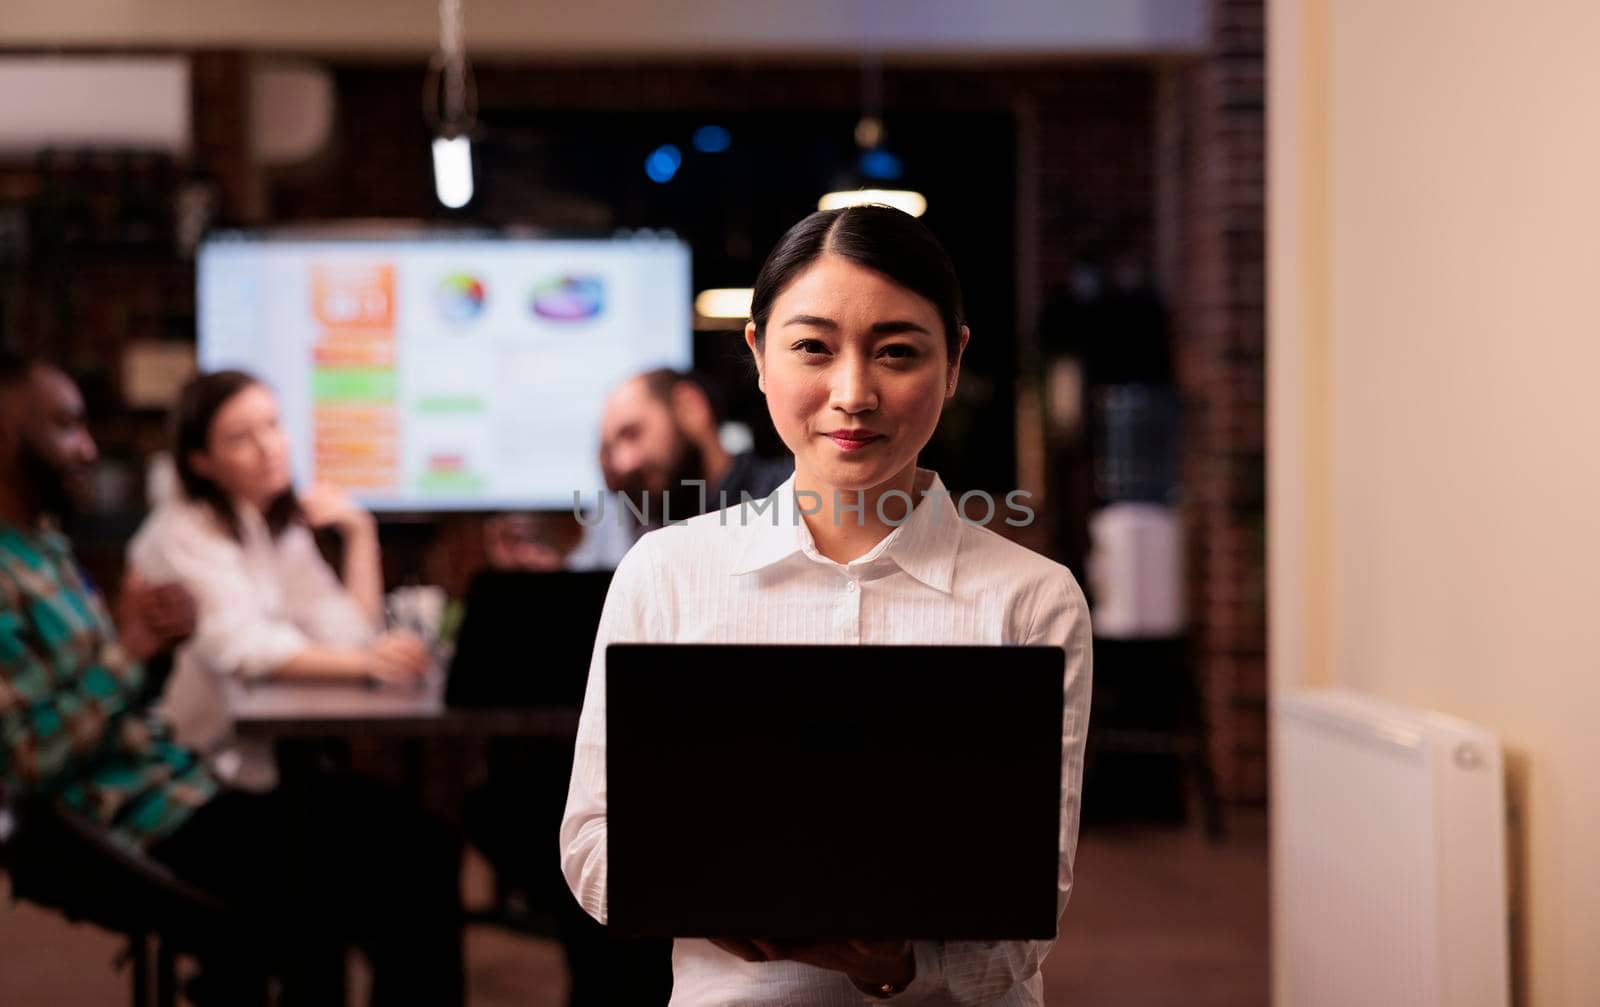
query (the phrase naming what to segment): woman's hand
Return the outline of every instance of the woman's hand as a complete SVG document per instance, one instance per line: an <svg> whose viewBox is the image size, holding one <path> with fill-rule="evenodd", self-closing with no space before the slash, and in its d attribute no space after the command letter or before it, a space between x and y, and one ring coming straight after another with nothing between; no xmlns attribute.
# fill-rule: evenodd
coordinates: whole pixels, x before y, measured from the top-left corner
<svg viewBox="0 0 1600 1007"><path fill-rule="evenodd" d="M347 493L332 485L319 483L313 486L299 501L307 522L315 529L332 527L346 534L358 533L375 530L377 524L371 514L359 507Z"/></svg>
<svg viewBox="0 0 1600 1007"><path fill-rule="evenodd" d="M415 686L428 671L431 663L428 649L415 635L403 632L394 632L382 636L364 652L363 669L364 673L384 684L403 686Z"/></svg>
<svg viewBox="0 0 1600 1007"><path fill-rule="evenodd" d="M909 941L855 941L833 942L715 939L711 943L745 961L765 961L792 960L843 973L859 986L873 988L889 985L899 987L908 986L915 976L915 959Z"/></svg>
<svg viewBox="0 0 1600 1007"><path fill-rule="evenodd" d="M332 485L320 483L313 486L299 501L305 520L315 529L334 527L339 531L343 548L342 578L344 586L375 627L383 624L383 578L377 522L371 514L358 506L347 493Z"/></svg>

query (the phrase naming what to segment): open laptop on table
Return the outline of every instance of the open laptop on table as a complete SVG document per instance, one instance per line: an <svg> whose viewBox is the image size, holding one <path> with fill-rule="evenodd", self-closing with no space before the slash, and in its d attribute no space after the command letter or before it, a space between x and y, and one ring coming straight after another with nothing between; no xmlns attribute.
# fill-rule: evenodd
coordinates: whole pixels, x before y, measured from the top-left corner
<svg viewBox="0 0 1600 1007"><path fill-rule="evenodd" d="M1064 654L1056 647L651 645L612 644L607 651L608 889L610 926L618 935L795 939L1043 939L1055 936L1056 921Z"/></svg>
<svg viewBox="0 0 1600 1007"><path fill-rule="evenodd" d="M445 689L445 705L451 707L560 706L581 704L600 617L612 575L610 571L576 572L485 571L477 576L470 586Z"/></svg>

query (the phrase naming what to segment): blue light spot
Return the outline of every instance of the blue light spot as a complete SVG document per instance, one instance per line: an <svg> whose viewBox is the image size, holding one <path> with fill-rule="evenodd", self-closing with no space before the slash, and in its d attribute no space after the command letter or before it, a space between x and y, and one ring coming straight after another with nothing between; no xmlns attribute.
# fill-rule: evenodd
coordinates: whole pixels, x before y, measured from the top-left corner
<svg viewBox="0 0 1600 1007"><path fill-rule="evenodd" d="M666 144L659 147L648 156L645 162L645 170L648 177L657 184L665 184L673 178L682 163L682 153L676 145Z"/></svg>
<svg viewBox="0 0 1600 1007"><path fill-rule="evenodd" d="M887 180L898 179L903 174L903 165L899 158L887 150L876 148L864 152L859 159L858 169L861 175L872 179Z"/></svg>
<svg viewBox="0 0 1600 1007"><path fill-rule="evenodd" d="M732 141L731 134L726 128L716 125L707 125L699 128L694 132L692 140L694 147L698 150L705 153L720 153L729 149Z"/></svg>

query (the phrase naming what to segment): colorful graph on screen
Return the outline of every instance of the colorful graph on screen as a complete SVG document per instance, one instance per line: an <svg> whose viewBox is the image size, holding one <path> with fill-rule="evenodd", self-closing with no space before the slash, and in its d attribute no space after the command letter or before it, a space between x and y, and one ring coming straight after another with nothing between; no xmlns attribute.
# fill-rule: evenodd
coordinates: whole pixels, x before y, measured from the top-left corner
<svg viewBox="0 0 1600 1007"><path fill-rule="evenodd" d="M317 478L353 490L386 490L396 487L399 471L398 414L394 320L394 268L391 263L356 264L312 264L312 313L321 331L312 347L311 395L314 461Z"/></svg>

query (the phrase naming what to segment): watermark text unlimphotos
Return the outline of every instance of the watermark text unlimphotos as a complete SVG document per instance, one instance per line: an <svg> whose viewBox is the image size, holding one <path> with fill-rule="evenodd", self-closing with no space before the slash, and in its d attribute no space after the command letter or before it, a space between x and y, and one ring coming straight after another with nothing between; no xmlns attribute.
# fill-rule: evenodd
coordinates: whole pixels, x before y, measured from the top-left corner
<svg viewBox="0 0 1600 1007"><path fill-rule="evenodd" d="M646 495L641 502L626 494L603 492L595 494L595 506L585 508L581 491L573 491L573 516L585 527L597 527L605 518L608 498L615 498L618 518L625 509L641 525L681 523L708 510L707 484L702 480L688 480L683 485L694 490L699 507L682 516L673 517L672 493ZM719 523L745 526L765 521L776 528L783 512L776 494L761 499L743 491L736 502L724 491L718 494ZM919 491L921 498L951 498L960 521L981 527L991 525L1003 512L993 494L977 489L955 496L947 490L930 488ZM894 528L912 520L915 503L911 494L897 489L879 495L872 509L879 522ZM865 527L868 510L865 492L834 490L831 520L839 527L853 518L859 527ZM1015 489L1004 495L1004 524L1014 527L1029 527L1035 522L1037 513L1024 502L1034 495L1027 490ZM794 491L795 506L789 513L791 523L797 524L804 518L824 513L822 494L808 490ZM945 509L936 505L931 506L931 521L936 527L944 521ZM660 516L652 515L652 500L661 500ZM899 500L897 505L887 506L891 500Z"/></svg>

